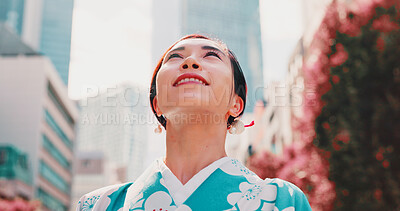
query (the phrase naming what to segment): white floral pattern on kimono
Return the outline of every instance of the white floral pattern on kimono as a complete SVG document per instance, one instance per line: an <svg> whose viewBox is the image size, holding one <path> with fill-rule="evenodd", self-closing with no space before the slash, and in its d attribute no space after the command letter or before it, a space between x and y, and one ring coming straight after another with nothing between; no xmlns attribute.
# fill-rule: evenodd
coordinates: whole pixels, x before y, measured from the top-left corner
<svg viewBox="0 0 400 211"><path fill-rule="evenodd" d="M259 210L284 211L299 210L311 210L310 206L306 197L300 189L291 183L278 179L261 179L235 159L225 157L216 161L200 171L184 185L177 179L164 163L161 159L156 160L134 183L127 183L119 185L110 186L94 191L83 196L78 203L77 210L87 211L88 210L106 210L133 211L137 210L164 211L216 210L242 210L246 211Z"/></svg>

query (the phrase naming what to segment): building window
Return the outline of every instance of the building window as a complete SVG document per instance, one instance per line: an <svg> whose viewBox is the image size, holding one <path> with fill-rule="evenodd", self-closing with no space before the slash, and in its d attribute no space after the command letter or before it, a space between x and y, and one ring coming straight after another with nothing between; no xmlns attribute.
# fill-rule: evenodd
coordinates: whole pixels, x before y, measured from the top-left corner
<svg viewBox="0 0 400 211"><path fill-rule="evenodd" d="M57 107L58 111L62 114L64 118L67 122L73 129L74 126L74 122L71 116L68 112L64 105L62 104L60 99L57 95L54 89L51 85L52 84L48 83L48 95L51 100L56 107Z"/></svg>
<svg viewBox="0 0 400 211"><path fill-rule="evenodd" d="M37 194L38 198L42 201L42 204L50 210L55 210L66 211L67 209L67 207L58 200L40 188L37 190Z"/></svg>
<svg viewBox="0 0 400 211"><path fill-rule="evenodd" d="M40 173L43 177L45 179L48 181L58 189L67 194L68 196L70 192L70 187L68 183L57 174L52 168L48 166L45 162L42 161L41 160L39 170L40 168Z"/></svg>
<svg viewBox="0 0 400 211"><path fill-rule="evenodd" d="M42 137L43 142L43 146L48 153L62 166L69 171L70 169L71 171L71 167L70 163L56 147L51 142L46 135L43 134Z"/></svg>
<svg viewBox="0 0 400 211"><path fill-rule="evenodd" d="M0 165L3 165L7 163L7 153L6 149L0 149Z"/></svg>
<svg viewBox="0 0 400 211"><path fill-rule="evenodd" d="M47 123L64 143L68 148L72 150L72 143L59 126L55 121L53 117L52 117L48 111L49 110L45 110L45 119Z"/></svg>
<svg viewBox="0 0 400 211"><path fill-rule="evenodd" d="M19 155L17 162L18 164L22 169L26 170L28 169L27 158L26 160L26 155Z"/></svg>
<svg viewBox="0 0 400 211"><path fill-rule="evenodd" d="M90 160L84 160L83 162L83 166L86 168L88 168L90 164Z"/></svg>

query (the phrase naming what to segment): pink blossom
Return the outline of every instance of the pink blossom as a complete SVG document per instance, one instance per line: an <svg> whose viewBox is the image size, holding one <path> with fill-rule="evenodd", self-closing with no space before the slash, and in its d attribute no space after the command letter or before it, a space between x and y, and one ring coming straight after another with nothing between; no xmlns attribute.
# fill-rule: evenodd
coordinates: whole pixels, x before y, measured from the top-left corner
<svg viewBox="0 0 400 211"><path fill-rule="evenodd" d="M372 26L372 28L381 32L385 32L383 33L389 32L391 31L400 29L399 25L396 23L390 20L390 16L388 15L382 15L381 17L373 21Z"/></svg>
<svg viewBox="0 0 400 211"><path fill-rule="evenodd" d="M374 0L374 2L376 5L377 6L383 7L383 8L387 9L392 6L397 6L395 7L400 8L400 2L397 0Z"/></svg>
<svg viewBox="0 0 400 211"><path fill-rule="evenodd" d="M341 43L337 43L339 44L336 44L336 50L335 54L331 55L330 58L330 65L333 67L339 66L343 64L348 58L348 53L344 48L344 47Z"/></svg>
<svg viewBox="0 0 400 211"><path fill-rule="evenodd" d="M9 200L0 199L0 210L3 211L18 211L22 210L25 211L32 211L36 210L41 207L39 206L41 205L39 201L27 201L20 198L15 198L17 199Z"/></svg>
<svg viewBox="0 0 400 211"><path fill-rule="evenodd" d="M334 139L342 142L346 144L349 143L350 139L350 136L348 131L344 130L342 131L336 135Z"/></svg>
<svg viewBox="0 0 400 211"><path fill-rule="evenodd" d="M350 18L346 18L345 20L341 22L339 29L338 29L340 33L343 33L349 35L350 37L354 37L360 35L361 31L361 25L357 24L357 22L353 20L350 20Z"/></svg>
<svg viewBox="0 0 400 211"><path fill-rule="evenodd" d="M375 15L375 6L373 2L371 1L360 0L356 0L351 3L349 7L349 10L354 13L355 17L356 18L357 18L360 26L363 26L369 22L371 18Z"/></svg>
<svg viewBox="0 0 400 211"><path fill-rule="evenodd" d="M335 84L339 83L340 79L339 76L335 75L333 75L332 78L332 82Z"/></svg>

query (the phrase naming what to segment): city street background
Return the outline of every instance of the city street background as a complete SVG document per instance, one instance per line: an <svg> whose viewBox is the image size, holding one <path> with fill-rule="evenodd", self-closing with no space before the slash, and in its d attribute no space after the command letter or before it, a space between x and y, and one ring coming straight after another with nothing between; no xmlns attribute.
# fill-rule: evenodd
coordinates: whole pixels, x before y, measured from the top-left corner
<svg viewBox="0 0 400 211"><path fill-rule="evenodd" d="M248 85L247 105L242 120L246 125L254 120L255 125L239 135L227 134L226 147L228 155L238 159L262 178L280 178L295 184L306 194L313 210L400 210L400 62L400 0L252 0L248 1L232 0L154 0L148 1L124 0L0 0L0 210L74 210L80 196L101 187L135 180L151 162L165 154L165 130L160 135L154 132L157 122L149 104L149 87L154 68L164 51L182 36L197 33L220 39L237 55Z"/></svg>

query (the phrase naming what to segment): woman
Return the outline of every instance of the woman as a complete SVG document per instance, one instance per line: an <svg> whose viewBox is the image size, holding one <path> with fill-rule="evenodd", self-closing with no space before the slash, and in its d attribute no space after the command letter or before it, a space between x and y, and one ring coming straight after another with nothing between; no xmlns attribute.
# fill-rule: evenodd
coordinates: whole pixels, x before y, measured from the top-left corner
<svg viewBox="0 0 400 211"><path fill-rule="evenodd" d="M235 159L227 157L225 150L225 144L226 134L228 130L232 133L241 132L244 128L242 123L238 120L245 108L247 89L245 80L238 62L232 52L222 43L200 35L189 35L181 39L168 49L159 62L154 72L151 84L150 101L153 111L159 122L166 129L166 157L155 161L135 182L106 187L87 194L80 199L77 210L155 210L159 211L170 210L304 210L311 210L307 199L300 189L290 183L277 179L269 179L263 180L250 171ZM160 124L156 132L162 131Z"/></svg>

